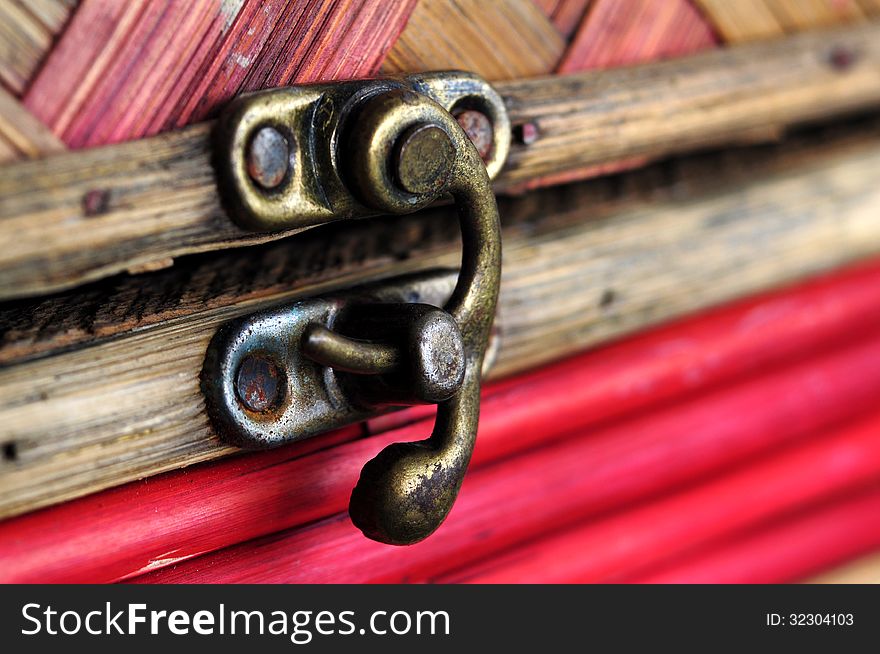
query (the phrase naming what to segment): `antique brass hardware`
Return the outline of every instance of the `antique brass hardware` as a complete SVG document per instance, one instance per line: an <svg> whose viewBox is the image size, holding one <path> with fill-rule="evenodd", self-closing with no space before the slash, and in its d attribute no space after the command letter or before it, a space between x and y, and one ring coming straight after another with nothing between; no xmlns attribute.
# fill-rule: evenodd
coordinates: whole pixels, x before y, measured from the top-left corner
<svg viewBox="0 0 880 654"><path fill-rule="evenodd" d="M368 216L383 212L399 213L413 211L436 199L441 194L430 186L444 181L428 175L423 182L428 187L406 190L407 179L393 180L404 185L388 184L390 204L370 202L369 188L356 190L353 185L370 180L357 178L365 173L364 164L349 166L349 159L356 150L363 157L375 157L371 164L381 163L382 184L390 183L392 158L402 155L405 161L419 161L419 154L429 155L431 140L442 151L443 146L438 133L425 126L429 133L415 138L423 147L419 151L388 140L393 134L377 132L367 124L369 101L396 94L395 103L428 102L434 111L441 107L447 114L462 115L462 122L468 127L474 111L486 116L491 124L491 147L486 144L485 129L478 131L486 169L491 180L501 171L510 148L511 128L503 100L487 82L469 73L441 72L378 80L299 86L244 95L232 102L222 116L215 135L220 192L233 219L248 229L266 231L320 224L341 219ZM424 122L428 114L412 105L407 111L400 110L388 128ZM399 153L390 152L395 145L401 145ZM450 131L458 129L445 119Z"/></svg>
<svg viewBox="0 0 880 654"><path fill-rule="evenodd" d="M392 444L365 465L350 501L351 519L368 537L391 544L411 544L428 536L442 523L453 504L471 456L477 429L481 369L497 302L501 256L497 206L488 179L500 170L509 147L510 131L502 101L483 80L467 74L442 73L396 79L288 88L241 97L219 122L217 160L220 189L230 213L242 226L262 230L302 226L381 213L408 214L449 193L458 205L464 249L461 270L454 289L448 276L420 276L338 297L309 300L247 318L219 331L209 348L201 377L208 409L218 433L238 445L264 447L300 439L351 422L387 407L423 403L439 403L433 434L425 442ZM492 146L478 151L452 113L469 111L489 117L493 127Z"/></svg>

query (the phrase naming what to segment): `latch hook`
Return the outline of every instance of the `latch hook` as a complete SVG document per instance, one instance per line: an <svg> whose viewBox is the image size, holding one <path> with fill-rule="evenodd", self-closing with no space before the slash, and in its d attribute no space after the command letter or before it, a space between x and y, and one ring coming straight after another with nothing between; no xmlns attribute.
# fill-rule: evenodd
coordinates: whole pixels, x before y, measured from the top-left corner
<svg viewBox="0 0 880 654"><path fill-rule="evenodd" d="M437 100L411 86L372 82L350 94L358 99L336 115L333 182L340 180L351 196L341 204L351 216L378 212L400 214L422 208L446 193L451 194L459 213L463 244L462 265L455 288L442 310L422 304L363 305L356 311L345 311L331 301L302 320L309 312L295 311L297 326L285 331L284 345L271 345L258 331L264 317L219 333L209 350L203 375L203 386L217 430L239 443L273 444L300 438L358 417L367 406L439 402L435 428L427 441L391 444L365 465L349 502L352 520L368 537L390 544L412 544L432 534L447 516L458 493L473 450L478 425L481 369L496 306L500 281L501 249L498 211L484 161L454 117ZM275 407L264 416L242 407L233 382L248 352L269 350L287 362L287 398L303 390L303 380L291 380L291 366L302 364L303 355L332 375L313 375L323 387L315 398L341 393L353 411L326 410L327 418L313 416L318 400L305 407ZM250 183L247 194L265 193L256 203L238 200L236 210L273 202L270 192ZM315 129L311 120L294 132L298 141L312 139L327 126ZM301 201L283 197L284 189L273 200L295 207ZM227 126L225 135L232 134L233 147L248 143ZM259 132L259 120L248 122L249 133ZM383 326L396 335L388 342L380 332ZM272 222L284 213L273 208ZM242 124L240 106L233 115ZM231 176L235 184L242 184L242 176ZM333 196L342 191L331 183ZM303 418L302 430L298 431L298 416ZM254 215L243 222L254 224Z"/></svg>
<svg viewBox="0 0 880 654"><path fill-rule="evenodd" d="M433 199L445 191L452 194L459 212L463 243L462 267L454 293L444 308L460 330L465 362L463 380L456 394L439 404L433 434L424 442L391 444L365 466L349 503L352 520L367 536L386 543L405 544L416 542L431 534L448 515L459 490L475 444L479 412L480 372L498 297L501 261L500 225L496 203L481 156L452 116L428 97L403 90L392 90L369 101L360 117L353 145L352 176L364 201L377 209L397 213L407 209L410 195Z"/></svg>

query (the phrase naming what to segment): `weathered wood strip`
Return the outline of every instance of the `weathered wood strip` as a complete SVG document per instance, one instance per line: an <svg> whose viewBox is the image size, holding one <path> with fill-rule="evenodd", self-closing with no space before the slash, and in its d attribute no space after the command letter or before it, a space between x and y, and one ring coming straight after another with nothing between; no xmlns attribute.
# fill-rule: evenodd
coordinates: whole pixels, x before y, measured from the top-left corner
<svg viewBox="0 0 880 654"><path fill-rule="evenodd" d="M635 155L653 156L735 139L756 128L780 127L793 122L812 120L831 115L829 103L833 103L836 112L877 104L880 91L880 68L869 62L880 58L880 31L875 24L860 27L809 33L783 39L709 51L682 59L593 73L507 83L498 87L507 101L513 124L533 124L539 137L527 147L513 147L502 180L507 184L526 184L546 176L613 162Z"/></svg>
<svg viewBox="0 0 880 654"><path fill-rule="evenodd" d="M10 146L8 153L0 153L0 163L25 158L35 158L58 152L62 152L66 149L63 143L47 128L38 120L10 93L4 88L0 86L0 138Z"/></svg>
<svg viewBox="0 0 880 654"><path fill-rule="evenodd" d="M840 31L803 35L777 43L762 43L705 53L686 59L602 72L498 84L516 125L529 123L537 129L537 141L516 144L498 183L499 189L523 187L537 179L637 156L658 157L690 148L742 139L745 134L880 104L880 26L869 25ZM220 208L210 162L209 125L203 125L141 141L7 166L0 176L0 298L20 297L58 290L130 269L164 265L180 255L275 239L292 233L248 234L231 223Z"/></svg>
<svg viewBox="0 0 880 654"><path fill-rule="evenodd" d="M805 583L840 584L880 584L880 555L874 546L871 553L841 564L834 568L821 573L808 579ZM864 521L870 522L870 519Z"/></svg>
<svg viewBox="0 0 880 654"><path fill-rule="evenodd" d="M716 38L704 20L686 0L669 0L659 3L648 0L596 0L581 23L557 69L558 73L572 73L585 70L611 68L688 55L717 46ZM563 183L637 167L645 163L646 157L628 157L619 161L590 165L542 176L538 181L540 185Z"/></svg>
<svg viewBox="0 0 880 654"><path fill-rule="evenodd" d="M862 9L865 14L872 17L875 16L880 15L880 0L858 0L858 4Z"/></svg>
<svg viewBox="0 0 880 654"><path fill-rule="evenodd" d="M505 201L504 276L498 322L500 349L494 375L507 375L684 313L880 252L879 192L873 172L880 166L880 138L877 133L788 150L768 148L740 156L704 157ZM218 326L230 318L334 286L459 262L456 228L446 208L415 216L359 222L336 229L313 230L302 237L257 249L190 261L125 288L104 305L100 286L55 300L54 306L18 304L9 308L20 316L58 315L65 329L47 337L54 355L32 358L42 337L27 330L10 336L7 347L28 343L0 372L0 433L10 455L0 466L0 514L9 515L234 451L218 442L208 425L197 380L207 343ZM98 315L104 323L120 322L86 347L77 329L90 333L89 316Z"/></svg>

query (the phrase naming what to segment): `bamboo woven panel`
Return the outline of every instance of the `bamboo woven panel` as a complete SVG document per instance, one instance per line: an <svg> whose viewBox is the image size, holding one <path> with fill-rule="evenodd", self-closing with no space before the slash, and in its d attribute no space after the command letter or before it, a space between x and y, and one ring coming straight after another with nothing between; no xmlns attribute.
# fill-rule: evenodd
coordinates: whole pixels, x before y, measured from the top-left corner
<svg viewBox="0 0 880 654"><path fill-rule="evenodd" d="M0 1L0 79L14 94L23 96L24 105L69 146L81 147L127 140L179 127L212 115L229 97L248 90L314 80L365 77L385 72L464 68L494 80L612 66L688 54L715 44L783 35L787 32L858 20L880 10L877 0L745 0L739 3L708 0L515 0L500 2L473 0L287 0L269 3L258 0L199 1L171 0L82 0ZM0 159L26 155L0 130Z"/></svg>
<svg viewBox="0 0 880 654"><path fill-rule="evenodd" d="M666 0L661 3L651 0L596 0L579 29L558 68L558 72L567 73L587 69L612 67L690 54L713 46L717 43L710 27L687 0Z"/></svg>
<svg viewBox="0 0 880 654"><path fill-rule="evenodd" d="M473 70L491 81L533 76L552 72L565 49L565 40L541 10L530 0L510 0L506 2L484 2L480 0L421 0L414 11L406 29L389 53L382 70L389 73L452 69Z"/></svg>
<svg viewBox="0 0 880 654"><path fill-rule="evenodd" d="M60 33L77 3L77 0L1 0L0 5L0 82L16 94L21 94L52 46L55 36Z"/></svg>
<svg viewBox="0 0 880 654"><path fill-rule="evenodd" d="M255 1L218 3L150 0L128 3L86 0L26 95L25 104L71 146L77 147L141 137L204 118L232 96L249 90L315 80L370 76L376 72L388 47L394 42L414 3L359 0L344 3L294 0L269 4Z"/></svg>
<svg viewBox="0 0 880 654"><path fill-rule="evenodd" d="M566 38L570 38L580 23L592 0L535 0L535 4L543 11L560 33Z"/></svg>
<svg viewBox="0 0 880 654"><path fill-rule="evenodd" d="M784 34L784 30L765 0L737 0L732 2L728 0L694 0L695 6L711 19L713 25L723 39L730 42L738 42L759 39L779 37Z"/></svg>

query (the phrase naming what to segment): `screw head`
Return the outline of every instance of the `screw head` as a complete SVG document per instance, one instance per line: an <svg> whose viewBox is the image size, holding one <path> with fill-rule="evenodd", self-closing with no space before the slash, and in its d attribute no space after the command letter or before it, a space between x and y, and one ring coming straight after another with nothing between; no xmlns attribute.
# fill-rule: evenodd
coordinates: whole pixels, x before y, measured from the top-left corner
<svg viewBox="0 0 880 654"><path fill-rule="evenodd" d="M458 123L476 148L484 162L490 157L494 143L494 132L491 120L483 113L479 111L470 109L457 111L453 114Z"/></svg>
<svg viewBox="0 0 880 654"><path fill-rule="evenodd" d="M277 187L284 179L290 165L290 146L284 135L272 126L264 126L255 133L247 146L246 159L247 170L252 180L265 189L271 189Z"/></svg>
<svg viewBox="0 0 880 654"><path fill-rule="evenodd" d="M832 48L828 58L830 64L833 69L840 71L845 71L852 67L856 62L858 58L858 53L849 48L841 45L837 45Z"/></svg>
<svg viewBox="0 0 880 654"><path fill-rule="evenodd" d="M447 133L435 124L421 124L413 127L406 131L397 142L393 168L399 186L404 190L415 195L425 195L438 193L445 185L456 157L455 147Z"/></svg>
<svg viewBox="0 0 880 654"><path fill-rule="evenodd" d="M266 412L278 405L283 392L284 374L275 362L265 354L259 353L253 353L245 356L238 369L236 376L236 393L241 404L247 409L253 412L260 413Z"/></svg>
<svg viewBox="0 0 880 654"><path fill-rule="evenodd" d="M516 129L519 140L525 145L530 145L537 141L539 137L539 131L537 125L532 122L528 122L521 125Z"/></svg>

